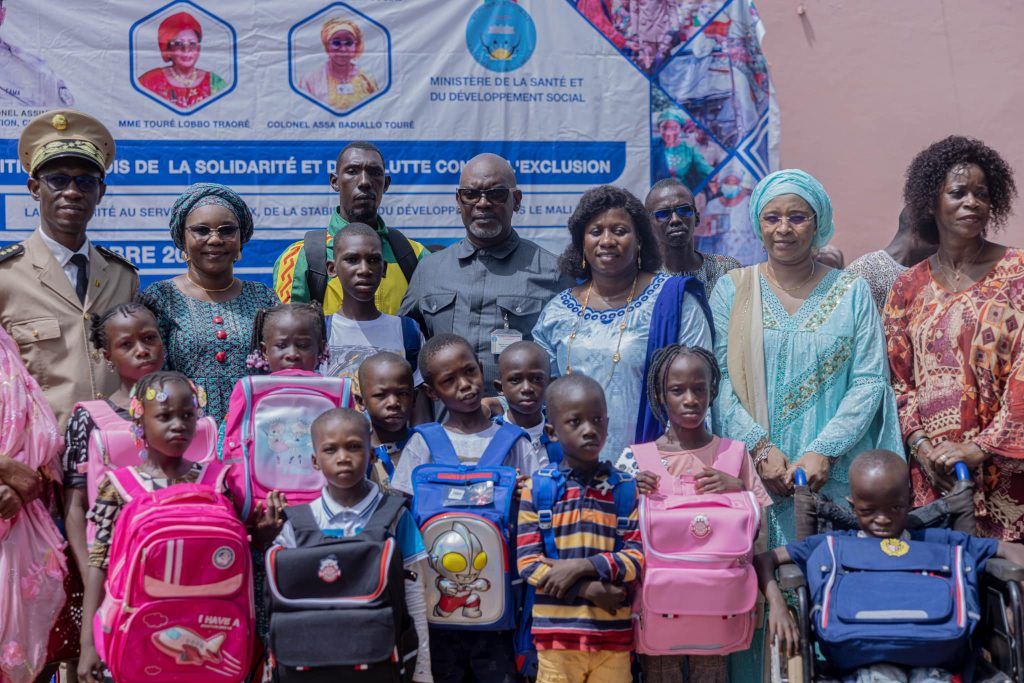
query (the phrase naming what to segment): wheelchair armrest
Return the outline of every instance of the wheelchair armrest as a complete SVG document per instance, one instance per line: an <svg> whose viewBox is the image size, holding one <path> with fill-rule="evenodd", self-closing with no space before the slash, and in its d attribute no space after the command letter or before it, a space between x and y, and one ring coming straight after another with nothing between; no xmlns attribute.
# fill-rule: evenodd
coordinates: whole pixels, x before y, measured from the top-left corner
<svg viewBox="0 0 1024 683"><path fill-rule="evenodd" d="M806 585L805 577L798 567L793 564L784 564L779 567L777 571L779 587L783 590L793 590L802 586Z"/></svg>
<svg viewBox="0 0 1024 683"><path fill-rule="evenodd" d="M986 574L1002 582L1017 582L1024 583L1024 566L1018 565L1002 558L991 558L986 564Z"/></svg>

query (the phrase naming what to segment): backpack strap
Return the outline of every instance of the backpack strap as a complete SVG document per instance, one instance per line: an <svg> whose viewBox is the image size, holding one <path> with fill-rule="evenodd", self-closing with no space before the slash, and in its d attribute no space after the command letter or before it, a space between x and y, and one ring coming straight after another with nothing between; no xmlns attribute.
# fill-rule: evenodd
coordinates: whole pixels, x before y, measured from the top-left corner
<svg viewBox="0 0 1024 683"><path fill-rule="evenodd" d="M461 463L447 434L439 423L431 422L414 427L412 431L421 435L430 453L431 462L448 466L458 467Z"/></svg>
<svg viewBox="0 0 1024 683"><path fill-rule="evenodd" d="M544 547L545 556L557 560L559 556L555 540L553 525L553 510L555 502L560 499L564 485L564 473L557 467L548 466L539 470L532 475L531 495L533 504L538 517L538 527Z"/></svg>
<svg viewBox="0 0 1024 683"><path fill-rule="evenodd" d="M242 466L244 470L245 490L241 513L242 519L248 519L254 508L253 492L251 482L250 463L251 455L248 436L249 432L249 427L253 418L253 395L252 376L245 376L238 381L242 388L244 397L244 407L239 438L242 449Z"/></svg>
<svg viewBox="0 0 1024 683"><path fill-rule="evenodd" d="M377 533L382 537L389 534L393 535L401 515L406 508L406 497L402 495L383 493L380 501L361 533Z"/></svg>
<svg viewBox="0 0 1024 683"><path fill-rule="evenodd" d="M307 287L311 301L323 303L327 288L329 278L327 272L327 231L323 229L315 229L304 233L304 249L307 263L306 280Z"/></svg>
<svg viewBox="0 0 1024 683"><path fill-rule="evenodd" d="M661 456L655 442L645 442L647 443L631 444L630 449L640 471L647 471L657 473L666 472L666 468L661 461Z"/></svg>
<svg viewBox="0 0 1024 683"><path fill-rule="evenodd" d="M297 547L313 545L321 538L322 532L313 514L311 504L300 504L302 505L287 506L284 511L286 520L291 523L295 537Z"/></svg>
<svg viewBox="0 0 1024 683"><path fill-rule="evenodd" d="M123 425L126 421L123 417L119 416L117 413L106 400L96 400L77 403L75 407L84 409L87 412L94 423L96 428L102 430L115 426Z"/></svg>
<svg viewBox="0 0 1024 683"><path fill-rule="evenodd" d="M226 490L225 481L231 467L231 463L225 463L216 459L204 463L197 481L198 484L210 486L219 494L224 494Z"/></svg>
<svg viewBox="0 0 1024 683"><path fill-rule="evenodd" d="M413 274L418 264L418 259L409 241L402 232L393 228L387 228L386 238L390 246L396 262L405 277L407 282L411 282Z"/></svg>
<svg viewBox="0 0 1024 683"><path fill-rule="evenodd" d="M550 465L560 465L564 456L560 442L554 441L550 438L545 430L541 432L540 442L546 453L548 461Z"/></svg>
<svg viewBox="0 0 1024 683"><path fill-rule="evenodd" d="M616 537L614 551L618 552L622 549L624 536L629 531L630 517L637 504L638 493L635 480L631 475L616 469L609 477L609 482L614 485L613 497L614 501L617 521L616 530Z"/></svg>
<svg viewBox="0 0 1024 683"><path fill-rule="evenodd" d="M125 503L129 503L136 497L147 493L148 491L139 478L135 467L131 466L107 471L107 477Z"/></svg>
<svg viewBox="0 0 1024 683"><path fill-rule="evenodd" d="M406 316L401 316L402 333L406 359L414 369L417 367L418 357L421 347L421 340L420 329L417 323L413 318Z"/></svg>
<svg viewBox="0 0 1024 683"><path fill-rule="evenodd" d="M528 440L529 436L523 429L506 421L501 424L497 432L492 438L479 460L477 467L498 467L503 465L508 454L519 440L524 438Z"/></svg>
<svg viewBox="0 0 1024 683"><path fill-rule="evenodd" d="M394 477L395 467L393 462L391 459L386 446L382 444L374 449L374 454L384 467L389 477ZM372 461L368 466L368 472L372 467Z"/></svg>
<svg viewBox="0 0 1024 683"><path fill-rule="evenodd" d="M713 464L713 468L721 471L738 478L742 469L743 461L746 456L746 448L744 442L736 440L727 439L723 437L720 440L718 452Z"/></svg>

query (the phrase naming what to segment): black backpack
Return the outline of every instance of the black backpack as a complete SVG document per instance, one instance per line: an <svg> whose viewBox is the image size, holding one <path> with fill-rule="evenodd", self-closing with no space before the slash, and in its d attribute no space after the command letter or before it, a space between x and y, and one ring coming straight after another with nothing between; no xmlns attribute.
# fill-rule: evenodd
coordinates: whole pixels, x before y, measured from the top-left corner
<svg viewBox="0 0 1024 683"><path fill-rule="evenodd" d="M406 608L403 559L393 532L405 507L405 497L386 494L361 533L344 538L319 529L309 504L288 507L285 514L295 530L296 548L272 547L267 556L267 598L270 615L268 642L275 666L275 680L282 682L324 683L340 681L355 683L408 683L412 680L418 644L414 624Z"/></svg>
<svg viewBox="0 0 1024 683"><path fill-rule="evenodd" d="M304 237L304 246L307 264L306 279L310 300L323 304L329 279L327 272L327 248L326 243L327 231L322 229L307 231ZM386 237L396 260L407 281L411 282L412 277L418 263L418 259L408 239L400 231L389 227Z"/></svg>

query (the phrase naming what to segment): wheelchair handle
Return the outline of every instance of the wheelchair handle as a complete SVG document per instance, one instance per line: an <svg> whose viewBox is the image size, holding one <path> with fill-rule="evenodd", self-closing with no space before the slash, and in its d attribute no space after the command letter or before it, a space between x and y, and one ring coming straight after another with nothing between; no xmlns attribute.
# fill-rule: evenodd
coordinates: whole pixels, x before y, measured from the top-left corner
<svg viewBox="0 0 1024 683"><path fill-rule="evenodd" d="M955 473L957 481L969 481L971 478L970 472L966 464L962 462L957 462L954 466Z"/></svg>
<svg viewBox="0 0 1024 683"><path fill-rule="evenodd" d="M794 473L794 482L796 486L807 487L807 479L805 471L801 468L797 468Z"/></svg>

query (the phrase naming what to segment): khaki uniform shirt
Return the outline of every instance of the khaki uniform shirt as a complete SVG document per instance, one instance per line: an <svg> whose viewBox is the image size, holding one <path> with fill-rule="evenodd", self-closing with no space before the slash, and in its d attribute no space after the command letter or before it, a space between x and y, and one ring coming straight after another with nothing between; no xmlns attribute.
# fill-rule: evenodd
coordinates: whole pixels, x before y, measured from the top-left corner
<svg viewBox="0 0 1024 683"><path fill-rule="evenodd" d="M24 253L0 259L0 323L19 346L21 356L31 374L39 383L63 430L75 404L80 401L104 398L116 391L120 384L118 376L108 369L101 353L93 348L89 340L91 314L101 314L113 306L130 301L138 291L139 281L134 268L110 252L90 247L88 292L83 306L66 274L40 236L38 230L22 243Z"/></svg>

